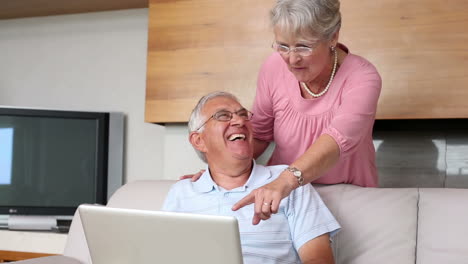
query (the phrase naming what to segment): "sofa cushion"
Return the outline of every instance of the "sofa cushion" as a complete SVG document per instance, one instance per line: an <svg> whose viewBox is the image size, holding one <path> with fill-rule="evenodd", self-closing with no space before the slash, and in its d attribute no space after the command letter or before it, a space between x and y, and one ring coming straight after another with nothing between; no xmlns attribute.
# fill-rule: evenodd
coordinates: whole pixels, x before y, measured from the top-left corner
<svg viewBox="0 0 468 264"><path fill-rule="evenodd" d="M418 224L417 263L428 264L437 263L452 264L468 263L468 248L467 244L468 234L468 190L464 189L420 189Z"/></svg>
<svg viewBox="0 0 468 264"><path fill-rule="evenodd" d="M145 210L160 210L165 199L166 195L170 188L177 181L173 180L161 180L157 181L149 180L144 181L137 181L125 184L114 193L107 204L108 207L112 207Z"/></svg>
<svg viewBox="0 0 468 264"><path fill-rule="evenodd" d="M415 263L416 247L417 202L418 196L417 189L390 189L366 188L349 185L340 185L324 186L314 185L324 201L342 226L341 231L333 238L333 247L336 264L361 264L374 263L384 264L388 263L395 264Z"/></svg>

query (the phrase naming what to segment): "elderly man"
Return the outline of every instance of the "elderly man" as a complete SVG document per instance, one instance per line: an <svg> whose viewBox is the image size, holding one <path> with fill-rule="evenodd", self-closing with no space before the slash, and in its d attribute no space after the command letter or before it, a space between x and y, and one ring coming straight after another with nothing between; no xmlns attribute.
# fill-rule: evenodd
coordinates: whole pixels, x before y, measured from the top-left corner
<svg viewBox="0 0 468 264"><path fill-rule="evenodd" d="M231 208L236 202L254 189L274 180L287 166L273 166L267 167L256 164L253 158L253 140L250 120L253 114L245 109L233 95L223 92L216 92L207 95L201 99L191 114L189 125L190 132L189 140L201 158L208 163L208 168L197 182L193 182L188 179L177 182L168 193L163 210L204 214L234 216L238 218L244 263L334 263L329 237L339 229L339 225L310 184L296 189L280 203L278 213L272 215L269 220L253 225L250 219L255 210L262 211L262 208L254 208L253 203L234 212ZM268 208L272 205L265 202L262 206Z"/></svg>

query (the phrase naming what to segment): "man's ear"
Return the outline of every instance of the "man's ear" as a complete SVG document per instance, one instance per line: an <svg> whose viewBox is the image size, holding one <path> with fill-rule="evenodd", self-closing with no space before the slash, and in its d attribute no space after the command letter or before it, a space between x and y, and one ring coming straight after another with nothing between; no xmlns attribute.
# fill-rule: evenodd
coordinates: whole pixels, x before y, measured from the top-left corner
<svg viewBox="0 0 468 264"><path fill-rule="evenodd" d="M199 151L206 153L206 147L201 133L195 132L191 132L189 135L189 140L193 147Z"/></svg>

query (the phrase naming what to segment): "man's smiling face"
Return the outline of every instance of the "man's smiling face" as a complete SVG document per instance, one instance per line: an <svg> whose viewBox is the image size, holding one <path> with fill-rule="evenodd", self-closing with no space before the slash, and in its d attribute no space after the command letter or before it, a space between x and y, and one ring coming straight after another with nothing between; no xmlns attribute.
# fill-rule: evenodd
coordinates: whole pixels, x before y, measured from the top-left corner
<svg viewBox="0 0 468 264"><path fill-rule="evenodd" d="M201 112L202 115L206 121L214 114L220 111L227 111L234 113L230 121L219 121L212 118L204 125L203 131L199 133L200 150L205 153L208 162L217 164L232 161L246 160L251 161L253 157L253 140L251 122L242 117L247 114L247 110L241 105L233 99L228 97L215 97L207 102Z"/></svg>

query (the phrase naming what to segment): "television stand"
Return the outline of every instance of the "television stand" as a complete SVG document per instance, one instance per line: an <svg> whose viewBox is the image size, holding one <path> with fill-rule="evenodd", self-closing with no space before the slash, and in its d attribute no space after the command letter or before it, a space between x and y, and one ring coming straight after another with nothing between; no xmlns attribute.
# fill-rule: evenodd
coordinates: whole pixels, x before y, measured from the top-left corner
<svg viewBox="0 0 468 264"><path fill-rule="evenodd" d="M53 228L57 226L57 221L55 217L51 216L35 216L15 215L11 215L8 220L8 228L11 230L39 230L46 231L53 230Z"/></svg>
<svg viewBox="0 0 468 264"><path fill-rule="evenodd" d="M12 215L8 216L4 216L0 218L0 228L12 230L31 231L50 231L62 233L67 233L70 227L72 219L72 216L47 216L25 215Z"/></svg>

